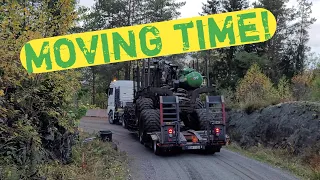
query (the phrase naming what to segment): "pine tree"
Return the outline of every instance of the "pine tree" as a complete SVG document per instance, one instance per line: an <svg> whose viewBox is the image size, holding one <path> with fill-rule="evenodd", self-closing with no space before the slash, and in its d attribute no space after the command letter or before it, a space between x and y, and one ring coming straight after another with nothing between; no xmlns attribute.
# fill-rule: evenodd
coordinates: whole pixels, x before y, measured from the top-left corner
<svg viewBox="0 0 320 180"><path fill-rule="evenodd" d="M217 14L222 12L222 7L221 0L207 0L207 2L206 3L202 3L202 13L201 11L200 15L204 15Z"/></svg>
<svg viewBox="0 0 320 180"><path fill-rule="evenodd" d="M277 29L275 34L271 39L266 42L256 44L256 52L261 56L266 55L269 61L266 65L269 69L266 73L271 79L274 83L282 77L283 66L281 66L281 62L285 57L285 51L288 35L288 23L290 22L291 18L292 9L288 8L285 3L288 3L288 0L260 0L252 5L256 8L260 8L258 7L264 8L268 10L275 16L277 23Z"/></svg>
<svg viewBox="0 0 320 180"><path fill-rule="evenodd" d="M308 30L309 30L311 25L316 21L316 19L311 17L312 11L312 3L307 0L298 0L298 9L296 13L294 16L297 21L292 27L294 30L294 41L290 44L294 47L295 51L295 52L293 57L295 66L294 65L295 73L301 73L304 69L305 71L305 64L307 56L307 52L308 54L310 52L310 48L307 44L309 40L310 39Z"/></svg>

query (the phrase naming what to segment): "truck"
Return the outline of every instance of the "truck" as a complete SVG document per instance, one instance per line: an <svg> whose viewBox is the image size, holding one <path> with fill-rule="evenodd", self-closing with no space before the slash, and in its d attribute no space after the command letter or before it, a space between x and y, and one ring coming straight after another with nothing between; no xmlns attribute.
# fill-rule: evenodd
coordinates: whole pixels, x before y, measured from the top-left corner
<svg viewBox="0 0 320 180"><path fill-rule="evenodd" d="M160 155L166 152L189 150L202 150L207 153L213 154L220 151L221 147L226 145L226 130L225 121L226 115L224 97L216 94L216 89L214 85L210 86L203 86L203 76L198 72L191 68L187 68L179 69L178 66L170 63L164 59L160 60L149 61L147 67L144 62L141 69L138 65L134 69L134 81L138 82L134 89L134 95L133 102L128 104L125 108L123 117L125 123L124 127L133 132L137 133L140 143L148 147L152 148L156 155ZM200 94L205 94L205 100L201 100Z"/></svg>
<svg viewBox="0 0 320 180"><path fill-rule="evenodd" d="M107 110L108 120L110 124L123 124L123 119L124 107L125 107L127 103L133 102L133 91L134 81L128 80L113 80L110 84L106 92L108 95Z"/></svg>

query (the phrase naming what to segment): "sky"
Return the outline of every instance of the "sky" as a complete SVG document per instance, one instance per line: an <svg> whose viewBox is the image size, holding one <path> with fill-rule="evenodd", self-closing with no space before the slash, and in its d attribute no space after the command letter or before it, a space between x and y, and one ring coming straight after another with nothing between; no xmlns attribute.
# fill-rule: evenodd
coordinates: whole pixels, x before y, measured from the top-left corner
<svg viewBox="0 0 320 180"><path fill-rule="evenodd" d="M310 38L308 45L311 46L313 52L320 53L320 34L318 34L320 30L320 0L311 0L313 4L312 11L313 12L312 16L316 18L317 20L311 27L309 30ZM177 0L180 1L184 1L186 2L185 6L181 8L180 13L181 11L181 17L179 18L186 18L198 16L199 14L202 10L202 3L204 3L208 0ZM80 0L80 5L90 7L94 4L94 0ZM288 4L290 7L294 5L295 5L296 0L291 0ZM252 3L256 0L249 0L251 4Z"/></svg>

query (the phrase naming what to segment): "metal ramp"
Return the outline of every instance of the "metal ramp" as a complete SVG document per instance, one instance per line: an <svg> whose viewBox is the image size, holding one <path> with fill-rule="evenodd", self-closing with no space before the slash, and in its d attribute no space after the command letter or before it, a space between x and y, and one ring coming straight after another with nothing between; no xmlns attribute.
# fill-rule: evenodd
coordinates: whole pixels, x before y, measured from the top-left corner
<svg viewBox="0 0 320 180"><path fill-rule="evenodd" d="M207 96L206 99L206 107L207 115L206 117L213 117L207 120L208 123L206 131L201 132L197 132L203 137L206 137L206 140L211 142L215 140L215 141L219 139L225 141L225 137L224 135L226 132L225 126L226 122L225 104L224 97L222 96Z"/></svg>
<svg viewBox="0 0 320 180"><path fill-rule="evenodd" d="M208 120L216 124L221 124L221 123L225 125L225 117L226 119L225 110L225 104L224 97L222 96L207 96L206 99L206 106L207 112L208 114L210 110L214 115L214 119L212 119Z"/></svg>
<svg viewBox="0 0 320 180"><path fill-rule="evenodd" d="M213 120L211 121L217 121L217 124L223 123L225 126L226 121L225 104L224 97L222 96L207 96L206 99L206 106L207 110L211 110L212 112L215 116Z"/></svg>
<svg viewBox="0 0 320 180"><path fill-rule="evenodd" d="M179 104L179 100L177 96L160 96L160 122L161 130L160 137L160 143L162 144L166 143L167 144L180 144L181 139L180 130Z"/></svg>

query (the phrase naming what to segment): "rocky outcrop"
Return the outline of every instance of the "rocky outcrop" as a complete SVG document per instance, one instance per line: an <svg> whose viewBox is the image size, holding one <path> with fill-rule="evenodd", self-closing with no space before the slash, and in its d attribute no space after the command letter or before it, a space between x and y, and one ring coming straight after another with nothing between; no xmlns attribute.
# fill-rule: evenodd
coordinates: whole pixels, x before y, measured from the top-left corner
<svg viewBox="0 0 320 180"><path fill-rule="evenodd" d="M248 115L245 111L233 110L227 111L227 131L232 141L236 141L244 148L261 144L268 147L285 148L289 150L293 153L300 153L307 149L314 149L320 147L320 103L302 102L290 102L268 107L260 110L255 111Z"/></svg>

